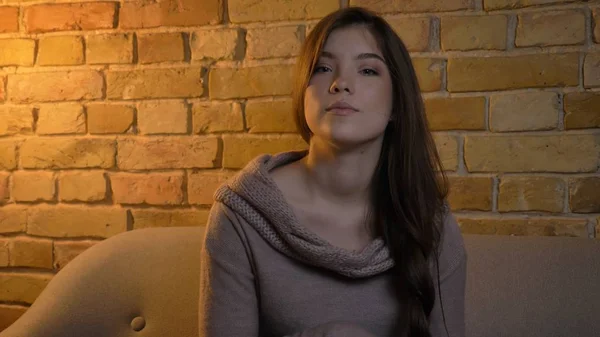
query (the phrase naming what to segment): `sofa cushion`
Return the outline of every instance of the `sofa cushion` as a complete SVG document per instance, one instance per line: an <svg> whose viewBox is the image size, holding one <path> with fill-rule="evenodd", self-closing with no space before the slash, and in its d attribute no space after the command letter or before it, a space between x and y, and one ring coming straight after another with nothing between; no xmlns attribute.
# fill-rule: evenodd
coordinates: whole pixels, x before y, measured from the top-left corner
<svg viewBox="0 0 600 337"><path fill-rule="evenodd" d="M464 235L468 255L466 299L466 324L468 337L508 337L512 336L543 337L565 336L576 337L594 337L600 335L600 241L584 238L554 237L538 237Z"/></svg>

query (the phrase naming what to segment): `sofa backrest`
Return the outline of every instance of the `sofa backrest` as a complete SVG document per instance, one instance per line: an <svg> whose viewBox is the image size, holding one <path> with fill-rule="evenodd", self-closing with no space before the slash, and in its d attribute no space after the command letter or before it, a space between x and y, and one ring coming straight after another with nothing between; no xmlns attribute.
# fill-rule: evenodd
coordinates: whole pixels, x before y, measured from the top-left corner
<svg viewBox="0 0 600 337"><path fill-rule="evenodd" d="M466 319L467 337L552 337L556 336L583 337L591 337L600 336L600 241L586 238L464 235L468 254L466 296Z"/></svg>
<svg viewBox="0 0 600 337"><path fill-rule="evenodd" d="M102 336L119 337L131 336L142 337L167 336L194 337L198 335L198 312L200 252L203 228L198 227L142 229L123 233L99 243L82 253L57 274L27 312L6 330L0 333L0 337L63 337L78 336L98 337Z"/></svg>
<svg viewBox="0 0 600 337"><path fill-rule="evenodd" d="M121 234L99 243L76 258L57 274L31 307L17 322L1 333L0 337L62 337L77 336L144 337L165 336L198 337L198 295L200 263L199 258L203 229L199 227L175 227L137 230ZM466 309L467 337L551 337L555 336L594 337L600 333L600 241L588 239L560 237L527 237L464 235L468 255Z"/></svg>

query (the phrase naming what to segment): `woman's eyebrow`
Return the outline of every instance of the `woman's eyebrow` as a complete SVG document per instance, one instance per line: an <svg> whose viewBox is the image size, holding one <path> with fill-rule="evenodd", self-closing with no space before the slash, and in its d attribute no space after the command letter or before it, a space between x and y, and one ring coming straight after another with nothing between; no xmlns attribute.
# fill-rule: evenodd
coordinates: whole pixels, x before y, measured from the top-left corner
<svg viewBox="0 0 600 337"><path fill-rule="evenodd" d="M371 53L360 53L356 58L356 59L361 59L359 60L366 59L372 58L377 59L384 63L386 63L382 56L377 55L379 54Z"/></svg>
<svg viewBox="0 0 600 337"><path fill-rule="evenodd" d="M384 59L380 55L373 53L361 53L355 57L356 60L373 59L377 59L384 63L386 63ZM321 53L321 57L332 59L337 59L337 58L333 53L326 51L322 51Z"/></svg>

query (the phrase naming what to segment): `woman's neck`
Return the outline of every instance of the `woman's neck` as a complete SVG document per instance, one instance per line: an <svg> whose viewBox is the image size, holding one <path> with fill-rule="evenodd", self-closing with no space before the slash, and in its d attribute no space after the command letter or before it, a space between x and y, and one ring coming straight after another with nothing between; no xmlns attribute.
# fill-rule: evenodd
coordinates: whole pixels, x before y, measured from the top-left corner
<svg viewBox="0 0 600 337"><path fill-rule="evenodd" d="M354 204L364 204L369 198L369 192L371 183L379 158L383 141L379 140L348 150L340 151L313 138L310 143L308 154L301 162L304 169L308 190L312 197L335 203Z"/></svg>

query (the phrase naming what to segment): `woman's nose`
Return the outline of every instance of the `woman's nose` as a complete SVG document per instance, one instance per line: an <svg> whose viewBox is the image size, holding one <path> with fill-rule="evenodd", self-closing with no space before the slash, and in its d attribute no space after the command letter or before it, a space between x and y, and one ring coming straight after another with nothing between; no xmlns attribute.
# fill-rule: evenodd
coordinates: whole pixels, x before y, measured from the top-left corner
<svg viewBox="0 0 600 337"><path fill-rule="evenodd" d="M339 93L343 91L348 93L352 93L351 85L350 81L346 78L341 76L337 76L330 87L330 93Z"/></svg>

